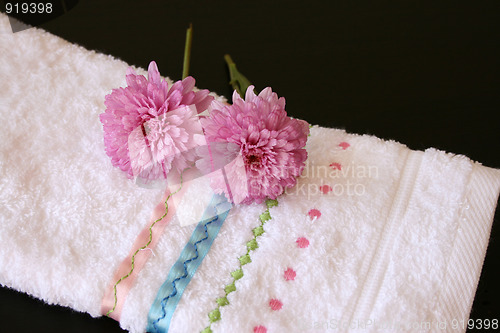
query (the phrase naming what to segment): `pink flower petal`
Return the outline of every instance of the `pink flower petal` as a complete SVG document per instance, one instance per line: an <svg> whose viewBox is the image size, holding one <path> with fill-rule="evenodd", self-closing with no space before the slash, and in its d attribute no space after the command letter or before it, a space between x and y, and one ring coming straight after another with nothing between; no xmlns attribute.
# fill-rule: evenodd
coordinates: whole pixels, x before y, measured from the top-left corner
<svg viewBox="0 0 500 333"><path fill-rule="evenodd" d="M150 62L148 69L148 81L154 83L155 85L159 85L161 80L161 79L156 62L152 61L153 62Z"/></svg>
<svg viewBox="0 0 500 333"><path fill-rule="evenodd" d="M174 156L178 157L181 151L192 148L195 144L193 128L201 128L194 117L203 107L207 107L213 99L206 91L192 92L195 79L191 78L176 82L170 89L168 83L162 79L155 62L151 62L148 69L148 78L142 75L137 75L132 68L127 69L126 74L127 87L115 89L105 97L106 110L99 117L103 125L105 150L110 158L113 165L121 169L131 178L138 175L150 177L165 177ZM172 127L158 117L178 109L175 120L177 125ZM150 121L157 122L152 133L148 133L146 141L141 129ZM182 160L173 165L186 166L186 160ZM197 103L182 104L182 100L191 100ZM190 108L182 108L191 106L195 108L194 116Z"/></svg>
<svg viewBox="0 0 500 333"><path fill-rule="evenodd" d="M307 153L305 149L309 128L306 122L288 117L285 109L285 100L279 97L269 88L264 89L257 97L253 90L253 85L247 89L244 101L235 91L233 95L233 105L223 106L212 103L209 117L201 120L208 142L230 142L238 145L245 165L246 173L246 179L228 179L229 183L240 184L245 183L246 190L244 203L263 202L266 198L275 199L284 192L286 188L296 185L296 178L302 173L307 157ZM226 185L218 182L212 184L215 191L219 193L224 192L228 196ZM238 192L243 193L244 189L237 186L231 186L232 192ZM238 172L233 174L242 175Z"/></svg>

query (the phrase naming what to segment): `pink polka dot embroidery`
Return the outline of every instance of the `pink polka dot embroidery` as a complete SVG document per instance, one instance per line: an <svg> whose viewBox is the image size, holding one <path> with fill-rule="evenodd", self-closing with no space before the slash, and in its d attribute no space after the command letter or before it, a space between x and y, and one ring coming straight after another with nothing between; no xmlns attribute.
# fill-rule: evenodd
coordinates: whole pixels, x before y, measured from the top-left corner
<svg viewBox="0 0 500 333"><path fill-rule="evenodd" d="M334 162L329 165L333 170L341 170L342 168L341 164L337 163L338 162Z"/></svg>
<svg viewBox="0 0 500 333"><path fill-rule="evenodd" d="M296 242L299 248L307 248L309 246L309 242L307 238L303 237L301 237L297 239Z"/></svg>
<svg viewBox="0 0 500 333"><path fill-rule="evenodd" d="M319 187L320 191L324 194L327 194L332 191L332 187L328 185L323 185Z"/></svg>
<svg viewBox="0 0 500 333"><path fill-rule="evenodd" d="M256 326L253 328L253 332L256 333L267 333L267 328L265 326L259 325L260 326Z"/></svg>
<svg viewBox="0 0 500 333"><path fill-rule="evenodd" d="M287 268L287 270L285 270L284 275L285 280L290 281L290 280L294 280L296 276L296 272L291 268Z"/></svg>
<svg viewBox="0 0 500 333"><path fill-rule="evenodd" d="M283 305L282 302L277 299L272 299L269 301L269 305L273 311L277 311L281 309Z"/></svg>
<svg viewBox="0 0 500 333"><path fill-rule="evenodd" d="M308 213L308 214L312 221L313 220L314 220L321 217L321 212L317 209L311 209Z"/></svg>
<svg viewBox="0 0 500 333"><path fill-rule="evenodd" d="M342 142L338 145L344 150L346 150L349 146L350 148L350 144L346 142Z"/></svg>

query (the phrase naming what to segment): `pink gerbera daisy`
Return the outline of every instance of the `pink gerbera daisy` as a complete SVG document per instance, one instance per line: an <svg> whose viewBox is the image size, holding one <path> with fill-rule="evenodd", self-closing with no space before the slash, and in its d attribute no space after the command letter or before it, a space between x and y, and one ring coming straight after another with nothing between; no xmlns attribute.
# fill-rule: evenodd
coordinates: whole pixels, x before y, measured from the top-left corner
<svg viewBox="0 0 500 333"><path fill-rule="evenodd" d="M137 75L132 68L128 68L126 77L127 87L115 89L105 97L106 111L99 116L104 129L104 141L106 153L111 159L112 164L125 172L131 178L139 175L147 179L155 179L166 176L173 165L180 171L195 159L194 153L182 154L187 151L191 151L200 143L196 140L203 134L199 123L198 114L207 109L213 99L207 90L193 91L195 81L193 77L188 77L171 85L161 78L156 64L153 60L148 67L148 78L142 75Z"/></svg>
<svg viewBox="0 0 500 333"><path fill-rule="evenodd" d="M247 89L244 101L235 91L233 95L233 105L224 105L214 102L210 108L210 116L201 119L205 134L208 142L225 142L235 144L239 147L242 162L247 176L242 184L240 173L229 165L225 169L231 187L232 195L247 191L243 203L260 202L267 198L275 199L287 188L295 185L298 177L303 171L307 154L305 147L309 130L308 122L288 117L285 108L285 98L279 98L270 88L266 88L257 96L253 91L255 87L251 86ZM226 192L226 185L221 182L215 182L215 192ZM234 167L238 168L238 162L234 161Z"/></svg>

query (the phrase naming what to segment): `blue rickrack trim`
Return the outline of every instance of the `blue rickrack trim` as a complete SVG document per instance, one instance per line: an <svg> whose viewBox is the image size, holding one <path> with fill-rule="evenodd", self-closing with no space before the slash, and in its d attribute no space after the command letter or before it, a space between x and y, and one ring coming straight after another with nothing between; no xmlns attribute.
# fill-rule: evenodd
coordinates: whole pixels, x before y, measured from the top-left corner
<svg viewBox="0 0 500 333"><path fill-rule="evenodd" d="M209 205L205 211L201 219L184 248L175 264L171 268L165 281L158 292L156 298L151 307L148 316L147 332L162 333L168 332L171 319L185 289L191 280L209 250L232 206L227 200L224 195L214 194Z"/></svg>

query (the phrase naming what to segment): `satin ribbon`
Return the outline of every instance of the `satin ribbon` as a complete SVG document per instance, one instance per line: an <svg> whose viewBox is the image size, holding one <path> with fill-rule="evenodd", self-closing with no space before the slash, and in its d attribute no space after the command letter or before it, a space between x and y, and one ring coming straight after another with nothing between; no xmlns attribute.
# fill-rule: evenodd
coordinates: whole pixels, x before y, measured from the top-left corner
<svg viewBox="0 0 500 333"><path fill-rule="evenodd" d="M214 194L209 205L203 214L202 219L198 224L176 262L169 271L167 278L159 290L149 312L147 330L149 332L168 332L171 319L184 291L208 252L232 206L223 195Z"/></svg>
<svg viewBox="0 0 500 333"><path fill-rule="evenodd" d="M128 275L131 269L132 258L137 250L144 246L148 243L150 234L149 230L152 223L165 214L165 202L171 193L167 188L161 202L156 207L153 212L150 221L137 237L127 257L123 260L114 274L112 282L107 288L101 304L101 314L106 315L109 311L113 311L108 316L118 321L120 320L121 312L127 296L135 281L139 273L153 252L148 250L144 251L140 251L135 255L134 264L134 268L131 274L116 285L116 307L115 304L115 294L114 290L116 282ZM176 209L169 199L168 203L168 214L161 220L156 223L151 230L152 232L152 240L147 249L154 249L169 222L175 214ZM180 190L174 195L179 196L183 196L187 186L182 186Z"/></svg>

